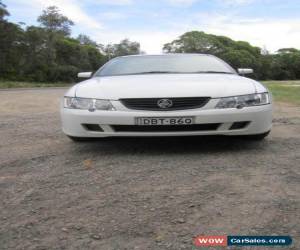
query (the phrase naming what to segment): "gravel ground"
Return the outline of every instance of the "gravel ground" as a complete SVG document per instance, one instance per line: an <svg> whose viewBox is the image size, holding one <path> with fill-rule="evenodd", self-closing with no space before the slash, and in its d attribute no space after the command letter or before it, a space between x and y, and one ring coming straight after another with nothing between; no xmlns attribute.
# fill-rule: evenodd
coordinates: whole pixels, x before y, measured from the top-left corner
<svg viewBox="0 0 300 250"><path fill-rule="evenodd" d="M105 249L194 249L192 239L199 234L206 235L291 235L294 241L293 245L284 249L300 250L300 107L280 103L276 104L273 132L264 142L252 142L228 138L202 137L190 138L106 139L99 141L84 143L74 143L61 133L59 114L59 99L64 93L63 89L0 91L0 249Z"/></svg>

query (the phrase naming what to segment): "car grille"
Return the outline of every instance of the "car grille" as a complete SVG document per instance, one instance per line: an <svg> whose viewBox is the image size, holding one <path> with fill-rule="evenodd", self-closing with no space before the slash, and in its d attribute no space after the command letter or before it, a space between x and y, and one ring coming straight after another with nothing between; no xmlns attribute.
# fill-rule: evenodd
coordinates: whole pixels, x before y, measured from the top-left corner
<svg viewBox="0 0 300 250"><path fill-rule="evenodd" d="M146 126L140 125L111 125L115 132L175 132L196 131L212 131L217 130L221 123L210 123L208 124L203 124L183 125L165 125L167 126L161 125Z"/></svg>
<svg viewBox="0 0 300 250"><path fill-rule="evenodd" d="M190 109L200 108L207 104L210 99L210 97L182 97L178 98L140 98L120 99L120 100L123 105L130 109L139 110L163 111L181 110ZM158 102L162 100L172 101L171 102L171 106L169 107L159 107Z"/></svg>

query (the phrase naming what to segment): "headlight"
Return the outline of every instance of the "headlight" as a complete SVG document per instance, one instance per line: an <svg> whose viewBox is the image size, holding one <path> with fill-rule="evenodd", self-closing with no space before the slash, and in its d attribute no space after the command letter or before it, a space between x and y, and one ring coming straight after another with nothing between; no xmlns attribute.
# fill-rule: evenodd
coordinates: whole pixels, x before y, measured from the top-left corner
<svg viewBox="0 0 300 250"><path fill-rule="evenodd" d="M269 94L267 93L262 93L258 94L254 94L238 96L233 97L229 97L221 98L217 105L216 106L217 109L230 108L240 108L254 106L269 104L270 103Z"/></svg>
<svg viewBox="0 0 300 250"><path fill-rule="evenodd" d="M109 100L92 99L88 98L68 97L64 97L64 108L75 109L79 109L92 111L99 110L111 110L109 111L115 110L115 109Z"/></svg>

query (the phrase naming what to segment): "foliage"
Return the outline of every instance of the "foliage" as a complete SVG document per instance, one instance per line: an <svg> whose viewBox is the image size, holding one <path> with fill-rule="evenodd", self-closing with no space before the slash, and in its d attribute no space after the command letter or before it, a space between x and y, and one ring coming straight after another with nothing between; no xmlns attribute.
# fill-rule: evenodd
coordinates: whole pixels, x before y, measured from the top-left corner
<svg viewBox="0 0 300 250"><path fill-rule="evenodd" d="M132 42L127 39L123 39L119 44L114 44L112 45L110 44L105 47L104 46L104 51L106 55L107 55L109 59L120 56L126 55L130 55L141 54L140 45L140 44L136 42Z"/></svg>
<svg viewBox="0 0 300 250"><path fill-rule="evenodd" d="M59 9L55 6L51 6L44 10L42 15L39 16L37 20L41 25L43 27L49 32L61 33L61 34L66 36L70 35L71 31L71 27L70 26L74 25L73 21L72 21L65 16L64 16L59 13Z"/></svg>
<svg viewBox="0 0 300 250"><path fill-rule="evenodd" d="M9 16L10 15L8 11L6 9L6 5L2 3L2 1L0 0L0 21L1 21L3 20L5 16Z"/></svg>
<svg viewBox="0 0 300 250"><path fill-rule="evenodd" d="M6 22L4 19L0 23L0 75L3 77L7 77L11 75L16 75L20 66L22 62L21 58L22 50L24 42L24 33L20 26L13 23Z"/></svg>
<svg viewBox="0 0 300 250"><path fill-rule="evenodd" d="M98 46L102 46L100 45L99 45L89 37L88 36L83 34L79 34L79 37L78 35L77 39L81 45L89 45L97 47Z"/></svg>
<svg viewBox="0 0 300 250"><path fill-rule="evenodd" d="M72 81L76 80L76 74L81 71L95 71L108 60L118 56L138 54L142 54L139 42L134 42L124 39L120 43L104 45L99 44L84 34L80 34L76 39L71 37L71 27L75 24L69 19L60 13L59 9L55 6L51 6L44 10L42 14L38 17L39 26L30 26L23 28L20 24L16 24L8 21L6 17L10 15L5 5L0 1L0 78L10 80L34 81L43 82ZM243 41L235 41L227 37L208 34L198 31L191 31L182 35L177 39L164 45L163 50L167 53L206 53L216 55L229 63L232 67L237 68L247 67L254 69L255 73L253 77L257 79L264 80L271 79L275 80L294 79L300 79L300 51L294 48L283 48L278 50L276 54L271 54L265 49L261 49Z"/></svg>
<svg viewBox="0 0 300 250"><path fill-rule="evenodd" d="M221 58L230 64L234 68L253 68L255 73L253 77L261 80L268 79L276 79L280 80L287 79L300 79L300 51L293 48L285 48L278 50L278 52L274 54L270 54L257 47L251 46L248 42L240 41L235 41L227 37L208 34L197 31L191 31L182 35L177 39L164 45L163 50L167 53L206 53L215 55Z"/></svg>
<svg viewBox="0 0 300 250"><path fill-rule="evenodd" d="M20 25L12 23L4 18L9 15L5 5L0 2L0 78L10 80L32 81L43 82L74 81L78 72L83 71L95 71L106 62L108 58L123 55L139 53L139 44L128 40L124 40L119 44L114 44L111 54L105 54L105 46L98 44L87 36L81 33L76 39L70 37L73 22L61 14L55 5L48 7L38 18L39 26L29 26L23 29Z"/></svg>

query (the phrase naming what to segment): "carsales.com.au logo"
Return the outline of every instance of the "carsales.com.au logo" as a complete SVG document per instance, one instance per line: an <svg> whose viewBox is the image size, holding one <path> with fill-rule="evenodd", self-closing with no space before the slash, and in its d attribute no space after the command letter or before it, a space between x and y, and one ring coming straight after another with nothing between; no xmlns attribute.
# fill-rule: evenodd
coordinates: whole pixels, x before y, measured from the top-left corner
<svg viewBox="0 0 300 250"><path fill-rule="evenodd" d="M195 238L194 243L195 245L199 247L216 246L227 246L227 236L199 236Z"/></svg>
<svg viewBox="0 0 300 250"><path fill-rule="evenodd" d="M200 247L225 246L287 246L292 244L292 238L289 236L199 236L194 239L194 242L195 246Z"/></svg>

